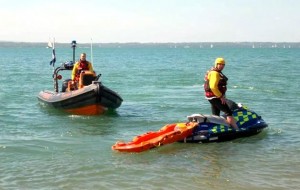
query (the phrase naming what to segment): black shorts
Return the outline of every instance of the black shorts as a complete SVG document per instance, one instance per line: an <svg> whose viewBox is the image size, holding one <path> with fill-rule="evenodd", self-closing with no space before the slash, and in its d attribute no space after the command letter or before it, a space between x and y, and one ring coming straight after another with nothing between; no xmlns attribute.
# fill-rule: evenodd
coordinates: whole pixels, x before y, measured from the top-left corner
<svg viewBox="0 0 300 190"><path fill-rule="evenodd" d="M224 112L226 116L232 116L232 112L228 105L226 104L222 104L221 99L219 98L214 98L210 100L207 101L209 101L211 105L212 113L214 115L220 116L220 111Z"/></svg>

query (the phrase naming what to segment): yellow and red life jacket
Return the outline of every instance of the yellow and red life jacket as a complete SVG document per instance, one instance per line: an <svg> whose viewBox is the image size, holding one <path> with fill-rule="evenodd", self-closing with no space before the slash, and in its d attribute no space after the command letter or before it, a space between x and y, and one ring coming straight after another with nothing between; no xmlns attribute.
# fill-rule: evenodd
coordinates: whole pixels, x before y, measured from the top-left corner
<svg viewBox="0 0 300 190"><path fill-rule="evenodd" d="M85 61L82 61L80 60L77 70L76 74L75 75L75 81L79 81L80 75L81 72L87 70L89 70L89 62Z"/></svg>
<svg viewBox="0 0 300 190"><path fill-rule="evenodd" d="M212 92L212 90L210 88L208 76L211 71L215 71L219 73L220 79L218 83L218 89L222 94L222 96L225 95L225 94L227 90L227 84L228 78L220 71L214 67L212 68L206 72L206 74L204 78L205 83L204 84L205 96L208 98L212 98L217 96Z"/></svg>

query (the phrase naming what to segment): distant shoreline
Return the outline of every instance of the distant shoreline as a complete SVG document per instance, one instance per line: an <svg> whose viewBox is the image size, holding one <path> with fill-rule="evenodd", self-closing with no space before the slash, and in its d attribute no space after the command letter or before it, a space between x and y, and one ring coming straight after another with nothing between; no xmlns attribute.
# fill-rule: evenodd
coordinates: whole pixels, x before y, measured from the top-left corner
<svg viewBox="0 0 300 190"><path fill-rule="evenodd" d="M233 47L254 48L300 48L300 42L156 42L150 42L146 43L140 42L116 42L112 43L93 43L93 47L113 48L132 47L132 48L137 47L158 47L181 48L213 48L230 47L235 48ZM0 47L46 47L48 42L20 42L4 41L0 41ZM61 43L57 42L54 47L70 47L70 43ZM81 48L85 48L90 47L90 43L77 43L77 47Z"/></svg>

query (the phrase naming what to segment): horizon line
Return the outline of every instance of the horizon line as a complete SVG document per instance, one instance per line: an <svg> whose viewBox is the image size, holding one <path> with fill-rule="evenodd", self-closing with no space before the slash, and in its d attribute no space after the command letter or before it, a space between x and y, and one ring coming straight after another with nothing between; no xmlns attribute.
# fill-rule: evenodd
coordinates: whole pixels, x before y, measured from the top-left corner
<svg viewBox="0 0 300 190"><path fill-rule="evenodd" d="M196 43L300 43L300 40L299 42L283 41L209 41L185 42L147 42L143 42L131 41L133 42L127 41L129 42L93 42L91 43L102 44L180 44L191 43L189 44ZM10 41L0 40L0 43L49 43L46 41L33 42L25 41ZM67 44L71 42L56 42L54 43L63 44ZM81 42L78 44L89 44L92 42Z"/></svg>

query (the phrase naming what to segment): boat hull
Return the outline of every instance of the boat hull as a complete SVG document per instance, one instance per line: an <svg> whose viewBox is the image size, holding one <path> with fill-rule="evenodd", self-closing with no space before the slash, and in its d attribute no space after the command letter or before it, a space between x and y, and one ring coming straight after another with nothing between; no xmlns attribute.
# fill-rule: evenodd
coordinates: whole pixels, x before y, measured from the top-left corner
<svg viewBox="0 0 300 190"><path fill-rule="evenodd" d="M41 102L46 104L55 108L62 109L68 112L73 114L84 115L95 115L104 113L107 109L115 109L119 107L123 101L121 97L115 92L106 87L99 82L94 82L94 83L77 90L68 92L62 92L58 93L51 91L46 90L42 91L38 94L38 98Z"/></svg>

